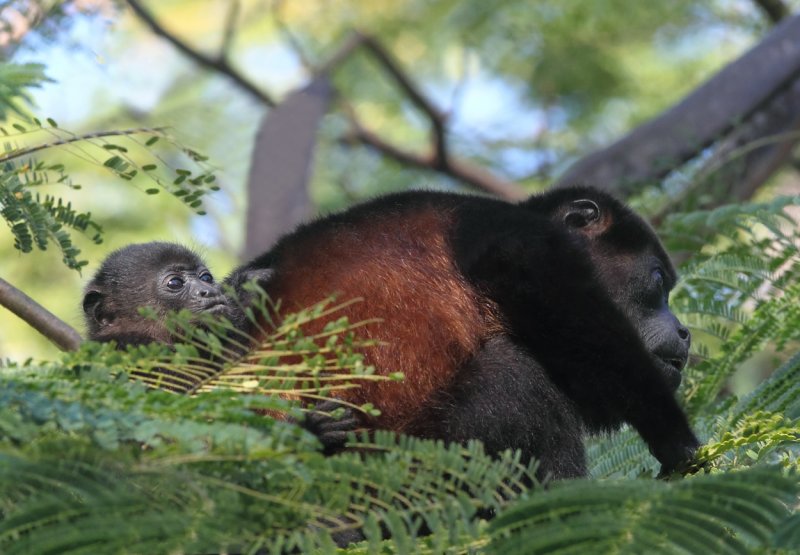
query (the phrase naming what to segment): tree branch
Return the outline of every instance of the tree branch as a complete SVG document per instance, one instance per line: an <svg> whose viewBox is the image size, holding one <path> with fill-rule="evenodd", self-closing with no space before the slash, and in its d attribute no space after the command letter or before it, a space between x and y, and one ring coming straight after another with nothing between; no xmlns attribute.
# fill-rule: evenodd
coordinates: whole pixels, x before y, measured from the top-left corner
<svg viewBox="0 0 800 555"><path fill-rule="evenodd" d="M38 331L63 351L70 351L75 350L80 346L82 339L79 333L73 328L58 318L25 294L0 277L0 306L4 306Z"/></svg>
<svg viewBox="0 0 800 555"><path fill-rule="evenodd" d="M314 73L314 66L311 60L301 42L292 31L281 15L281 11L284 4L284 0L274 0L272 4L272 17L275 22L277 28L280 33L294 51L304 69L311 73Z"/></svg>
<svg viewBox="0 0 800 555"><path fill-rule="evenodd" d="M627 195L643 184L658 181L677 166L695 157L712 143L730 132L735 126L766 106L800 76L800 16L793 16L774 28L772 32L757 45L734 62L728 65L677 104L654 119L635 129L617 142L578 161L557 181L556 186L566 186L577 183L594 185Z"/></svg>
<svg viewBox="0 0 800 555"><path fill-rule="evenodd" d="M425 156L404 152L369 132L356 132L353 137L343 137L342 142L351 144L353 138L402 163L438 172L463 182L468 185L508 199L522 199L527 195L521 187L467 161L450 157L446 145L446 116L426 98L384 48L374 39L363 33L353 32L333 55L316 70L316 74L330 73L346 62L355 50L362 46L366 48L418 108L427 115L431 123L434 147L432 156ZM180 51L200 65L228 76L235 84L250 93L267 106L274 107L276 103L272 98L260 91L223 59L213 59L197 51L169 32L144 9L138 0L125 0L133 11L154 33L170 42ZM354 128L364 130L357 122L353 121Z"/></svg>
<svg viewBox="0 0 800 555"><path fill-rule="evenodd" d="M508 200L522 200L528 196L526 192L516 184L497 176L480 166L463 159L451 159L446 168L437 167L434 161L435 154L426 156L402 149L385 141L375 134L361 126L355 118L351 117L353 128L349 134L341 139L346 142L356 141L388 157L408 166L436 171L467 184Z"/></svg>
<svg viewBox="0 0 800 555"><path fill-rule="evenodd" d="M166 128L159 127L157 128L138 128L126 130L118 130L89 133L81 135L77 135L67 138L57 140L49 143L39 144L31 147L8 151L4 154L0 156L0 164L44 150L71 143L86 141L99 138L110 137L121 137L144 133L162 134Z"/></svg>
<svg viewBox="0 0 800 555"><path fill-rule="evenodd" d="M239 16L240 6L240 0L231 0L226 19L223 37L220 48L220 59L227 60L230 49L235 35L236 25Z"/></svg>
<svg viewBox="0 0 800 555"><path fill-rule="evenodd" d="M223 56L212 58L194 49L164 28L148 11L144 9L139 0L125 0L138 18L142 21L151 29L153 33L165 39L185 55L200 65L218 72L228 77L238 86L269 107L275 106L275 101L268 94L262 91L255 85L232 67Z"/></svg>
<svg viewBox="0 0 800 555"><path fill-rule="evenodd" d="M735 130L715 147L715 151L681 194L671 199L651 220L656 226L670 213L682 207L688 198L713 190L713 195L707 195L712 201L699 203L698 208L711 209L723 204L749 200L763 183L790 159L794 147L800 140L800 79L789 89Z"/></svg>
<svg viewBox="0 0 800 555"><path fill-rule="evenodd" d="M361 33L351 32L335 52L321 65L317 68L316 73L321 74L325 73L329 74L349 59L353 52L363 44L366 36Z"/></svg>
<svg viewBox="0 0 800 555"><path fill-rule="evenodd" d="M317 74L330 73L347 61L354 51L363 46L389 74L408 97L430 120L432 129L432 155L424 155L405 150L384 140L377 135L367 130L359 121L353 109L348 107L346 111L351 123L352 131L340 139L345 144L358 142L400 163L422 169L432 170L457 180L465 184L509 200L519 200L526 197L527 193L515 183L504 179L481 167L466 160L450 157L446 144L446 116L430 102L385 49L373 38L361 32L352 32L333 55L317 70Z"/></svg>
<svg viewBox="0 0 800 555"><path fill-rule="evenodd" d="M761 9L773 24L778 23L787 17L790 13L788 7L784 4L782 0L754 0L754 2L759 9Z"/></svg>
<svg viewBox="0 0 800 555"><path fill-rule="evenodd" d="M417 108L427 115L431 125L434 156L431 162L435 168L446 172L449 163L447 146L446 142L445 115L427 99L416 85L387 51L371 36L358 33L362 38L362 44L389 74L400 88Z"/></svg>

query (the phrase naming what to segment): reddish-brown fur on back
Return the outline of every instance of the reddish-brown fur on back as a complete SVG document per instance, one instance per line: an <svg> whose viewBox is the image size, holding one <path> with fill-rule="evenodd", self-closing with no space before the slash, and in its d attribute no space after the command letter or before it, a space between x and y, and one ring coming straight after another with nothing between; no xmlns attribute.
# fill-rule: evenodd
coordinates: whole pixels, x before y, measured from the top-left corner
<svg viewBox="0 0 800 555"><path fill-rule="evenodd" d="M497 327L496 311L463 277L455 266L446 235L452 227L452 215L427 208L409 215L398 212L375 220L342 224L305 240L295 242L291 251L281 258L274 280L267 287L270 297L281 302L282 311L293 311L308 307L335 293L339 301L362 298L332 317L347 316L352 323L378 318L379 322L369 324L357 332L361 338L379 340L381 344L364 350L365 363L375 366L379 373L404 372L403 382L365 382L359 388L340 393L340 397L356 403L372 402L382 412L373 425L402 432L410 421L432 397L433 393L446 389L461 364L474 354L487 335Z"/></svg>

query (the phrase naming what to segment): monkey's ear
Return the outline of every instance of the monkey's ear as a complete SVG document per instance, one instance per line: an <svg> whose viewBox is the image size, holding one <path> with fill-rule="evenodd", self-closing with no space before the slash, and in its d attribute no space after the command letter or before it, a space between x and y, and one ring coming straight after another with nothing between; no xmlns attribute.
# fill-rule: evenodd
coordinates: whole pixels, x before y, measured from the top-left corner
<svg viewBox="0 0 800 555"><path fill-rule="evenodd" d="M102 318L101 311L103 296L99 290L91 289L86 292L83 301L83 309L86 316L95 322L100 323Z"/></svg>
<svg viewBox="0 0 800 555"><path fill-rule="evenodd" d="M599 221L601 216L599 206L594 201L587 199L582 199L571 202L564 217L564 221L568 226L576 228L584 228L595 222Z"/></svg>

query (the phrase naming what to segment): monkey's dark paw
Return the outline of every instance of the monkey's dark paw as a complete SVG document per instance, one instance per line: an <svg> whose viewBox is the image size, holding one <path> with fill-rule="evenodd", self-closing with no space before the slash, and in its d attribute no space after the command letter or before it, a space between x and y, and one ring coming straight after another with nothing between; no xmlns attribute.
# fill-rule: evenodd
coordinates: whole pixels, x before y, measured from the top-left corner
<svg viewBox="0 0 800 555"><path fill-rule="evenodd" d="M307 412L304 418L300 423L301 426L315 435L323 445L323 452L326 456L341 451L345 446L348 433L356 430L359 426L359 421L354 411L342 406L338 401L328 400L320 403ZM338 410L341 414L338 418L329 414Z"/></svg>
<svg viewBox="0 0 800 555"><path fill-rule="evenodd" d="M702 470L707 467L707 463L703 461L698 461L695 457L699 445L688 445L673 453L666 461L661 459L662 464L661 469L657 477L659 479L668 480L674 477L686 476L694 474Z"/></svg>

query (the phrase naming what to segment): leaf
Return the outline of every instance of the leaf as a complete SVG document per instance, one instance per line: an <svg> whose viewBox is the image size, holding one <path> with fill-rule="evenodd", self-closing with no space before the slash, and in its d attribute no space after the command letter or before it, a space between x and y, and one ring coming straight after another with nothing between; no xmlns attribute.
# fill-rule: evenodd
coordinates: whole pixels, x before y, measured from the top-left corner
<svg viewBox="0 0 800 555"><path fill-rule="evenodd" d="M738 472L700 476L670 484L649 480L635 480L596 482L582 480L555 483L549 490L535 492L529 500L521 502L505 511L489 524L489 533L492 539L489 552L506 554L519 553L577 553L591 545L594 553L618 552L630 553L665 552L749 553L753 547L767 547L775 531L788 515L787 504L792 502L799 490L797 480L774 467L757 467Z"/></svg>

